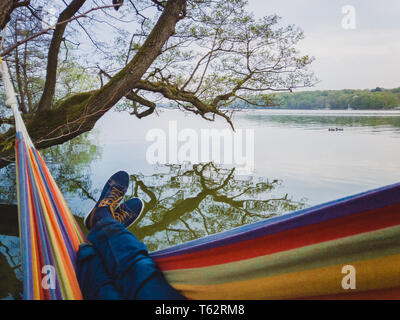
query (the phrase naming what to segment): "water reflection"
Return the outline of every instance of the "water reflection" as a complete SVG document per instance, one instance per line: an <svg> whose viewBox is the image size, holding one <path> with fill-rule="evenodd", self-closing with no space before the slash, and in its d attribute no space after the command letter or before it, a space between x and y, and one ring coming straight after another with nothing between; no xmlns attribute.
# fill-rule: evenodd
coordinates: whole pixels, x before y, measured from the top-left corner
<svg viewBox="0 0 400 320"><path fill-rule="evenodd" d="M40 151L48 167L65 197L69 197L82 199L86 199L91 196L84 191L91 189L91 177L90 164L101 158L101 148L92 142L92 134L86 133L68 142ZM17 204L16 177L15 164L11 164L0 170L0 203L13 204Z"/></svg>
<svg viewBox="0 0 400 320"><path fill-rule="evenodd" d="M250 122L257 126L262 126L269 125L313 129L317 129L333 127L339 127L365 129L371 132L387 128L389 130L400 132L400 112L365 112L349 111L345 112L325 111L299 111L285 112L272 110L268 112L255 111L246 113L242 112L237 117Z"/></svg>
<svg viewBox="0 0 400 320"><path fill-rule="evenodd" d="M3 236L0 236L0 299L4 298L15 299L20 299L21 297L22 289L20 269L19 248L19 242L17 237L13 242Z"/></svg>
<svg viewBox="0 0 400 320"><path fill-rule="evenodd" d="M95 144L94 139L96 133L86 133L66 143L46 149L41 152L48 167L66 199L74 199L85 200L89 199L94 200L91 194L86 191L93 189L92 184L90 165L94 162L101 159L101 147Z"/></svg>
<svg viewBox="0 0 400 320"><path fill-rule="evenodd" d="M4 205L0 204L0 284L0 299L3 298L17 299L21 298L20 294L22 293L21 274L21 270L19 250L18 225L17 212L17 206L13 205Z"/></svg>
<svg viewBox="0 0 400 320"><path fill-rule="evenodd" d="M109 114L98 131L83 135L67 143L41 151L52 174L81 226L83 215L91 209L101 192L105 179L116 170L123 169L129 171L131 182L126 198L138 196L145 200L145 213L132 230L148 247L150 251L156 250L302 208L398 181L400 122L399 112L391 114L315 112L298 112L294 114L278 112L240 112L235 115L237 127L255 127L256 145L256 173L251 176L239 176L234 168L221 167L213 163L194 165L172 165L152 167L145 161L144 156L147 145L144 136L149 128L165 126L170 119L180 119L180 124L200 129L206 124L200 119L169 111L160 117L140 120L133 125L121 114ZM19 298L22 289L20 263L15 181L15 166L10 165L0 170L0 298ZM329 127L344 128L344 132L328 132ZM369 134L374 131L381 133L377 135Z"/></svg>
<svg viewBox="0 0 400 320"><path fill-rule="evenodd" d="M143 216L133 228L133 232L146 243L150 251L156 250L174 245L264 219L305 207L305 201L295 201L287 194L283 192L279 193L279 189L282 185L281 181L252 177L235 176L235 168L223 168L211 163L194 165L173 165L165 166L168 170L148 176L138 175L131 175L131 196L138 196L144 199L145 205L145 211Z"/></svg>
<svg viewBox="0 0 400 320"><path fill-rule="evenodd" d="M193 165L189 164L159 166L154 168L154 174L146 175L130 171L130 185L125 200L134 196L143 198L145 205L145 210L139 221L131 228L137 237L146 243L150 251L156 250L185 242L194 239L302 208L306 205L304 200L295 200L283 191L283 182L279 180L248 176L237 176L234 168L224 168L211 163ZM73 201L68 201L73 212L78 214L76 218L86 234L80 208L84 202L90 207L96 202L102 185L94 185L89 164L101 157L101 149L90 143L90 138L82 136L63 145L53 147L42 152L52 173L63 194ZM17 211L15 191L15 167L10 166L1 170L1 202L8 203L0 205L0 298L20 298L22 289L19 250Z"/></svg>

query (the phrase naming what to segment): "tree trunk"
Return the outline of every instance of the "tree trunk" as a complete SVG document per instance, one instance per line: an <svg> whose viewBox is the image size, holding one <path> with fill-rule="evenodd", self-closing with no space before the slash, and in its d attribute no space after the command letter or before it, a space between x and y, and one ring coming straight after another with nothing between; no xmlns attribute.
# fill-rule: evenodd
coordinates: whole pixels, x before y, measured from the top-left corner
<svg viewBox="0 0 400 320"><path fill-rule="evenodd" d="M97 121L121 99L131 91L156 58L162 53L162 48L168 39L175 31L175 25L182 18L181 14L184 10L186 0L169 0L162 14L141 48L130 62L105 85L97 91L75 95L65 101L53 110L38 113L30 124L31 129L31 135L38 147L46 147L67 141L75 137L84 132L91 130Z"/></svg>
<svg viewBox="0 0 400 320"><path fill-rule="evenodd" d="M19 7L29 5L30 1L30 0L21 1L17 0L0 0L0 31L2 31L10 20L10 16L13 10Z"/></svg>
<svg viewBox="0 0 400 320"><path fill-rule="evenodd" d="M144 43L132 60L104 86L98 90L74 95L66 99L50 110L39 110L32 118L25 121L30 135L37 148L43 148L62 143L92 129L97 121L122 98L129 93L158 56L162 53L162 49L167 40L175 31L175 26L185 11L186 0L169 0L156 24ZM0 136L0 168L12 161L14 132L10 131Z"/></svg>
<svg viewBox="0 0 400 320"><path fill-rule="evenodd" d="M48 54L48 60L46 72L46 79L41 99L38 106L38 110L47 110L51 108L55 91L56 83L58 61L58 57L65 29L66 29L67 23L59 24L55 29L51 42ZM82 7L86 0L73 0L68 6L60 15L57 22L62 22L67 20L74 16L77 11Z"/></svg>
<svg viewBox="0 0 400 320"><path fill-rule="evenodd" d="M7 23L8 23L10 19L10 15L13 10L14 6L15 0L1 0L0 3L0 31L2 31L5 27Z"/></svg>

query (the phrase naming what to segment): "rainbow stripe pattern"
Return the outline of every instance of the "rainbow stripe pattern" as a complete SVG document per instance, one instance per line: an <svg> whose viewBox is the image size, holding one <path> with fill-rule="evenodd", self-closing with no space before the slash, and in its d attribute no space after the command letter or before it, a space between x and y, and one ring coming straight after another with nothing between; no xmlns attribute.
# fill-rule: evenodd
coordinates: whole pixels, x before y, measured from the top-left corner
<svg viewBox="0 0 400 320"><path fill-rule="evenodd" d="M241 227L155 252L150 254L165 275L169 283L190 299L250 300L261 299L400 299L400 184L395 184L307 209ZM7 104L13 109L16 125L16 163L24 295L24 299L83 299L75 273L76 252L85 239L44 161L33 145L18 110L18 106L5 62L0 60L0 67L7 96ZM46 266L54 267L56 273L54 290L46 289L47 271ZM350 289L344 285L348 265L352 267L355 287Z"/></svg>
<svg viewBox="0 0 400 320"><path fill-rule="evenodd" d="M250 299L254 300L267 299L400 299L400 184L396 184L307 209L241 227L225 232L152 253L152 256L163 271L169 283L190 299L227 299L231 300ZM355 288L348 288L348 276L354 276ZM346 266L352 266L350 272Z"/></svg>
<svg viewBox="0 0 400 320"><path fill-rule="evenodd" d="M53 299L82 299L75 271L76 254L80 244L85 241L84 235L77 224L61 193L41 156L34 147L27 147L22 132L17 132L16 139L17 187L18 192L19 216L23 278L23 291L24 299L32 300Z"/></svg>
<svg viewBox="0 0 400 320"><path fill-rule="evenodd" d="M55 182L41 156L35 148L30 138L18 109L18 104L12 84L10 80L6 62L0 59L0 68L7 97L6 104L11 107L14 115L16 132L15 147L19 226L23 281L23 298L29 300L83 299L76 276L75 269L76 258L79 245L85 241L84 236L72 214L61 192Z"/></svg>

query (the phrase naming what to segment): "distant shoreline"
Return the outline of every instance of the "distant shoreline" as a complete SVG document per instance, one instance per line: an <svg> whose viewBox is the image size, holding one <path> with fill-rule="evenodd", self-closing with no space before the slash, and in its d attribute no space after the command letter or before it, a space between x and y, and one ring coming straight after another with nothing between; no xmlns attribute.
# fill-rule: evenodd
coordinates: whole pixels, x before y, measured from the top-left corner
<svg viewBox="0 0 400 320"><path fill-rule="evenodd" d="M349 111L400 111L400 88L388 89L377 87L376 89L368 90L355 90L351 89L337 90L325 90L293 92L294 93L283 92L264 94L255 94L244 96L240 99L233 100L230 104L221 108L221 110L300 110L320 110L318 111L328 110L332 111L336 110L344 112ZM160 105L160 107L167 108L174 108L170 105Z"/></svg>
<svg viewBox="0 0 400 320"><path fill-rule="evenodd" d="M302 112L307 111L314 112L312 111L318 112L322 112L351 113L363 112L368 113L400 113L400 108L386 109L350 109L352 110L346 109L334 109L316 108L312 109L308 108L291 108L269 107L242 107L244 108L236 107L224 107L219 110L228 111L247 111L245 110L252 111L264 110L273 111L297 111ZM160 105L159 108L165 110L182 110L178 107L172 106L166 106Z"/></svg>
<svg viewBox="0 0 400 320"><path fill-rule="evenodd" d="M317 110L396 110L400 110L400 88L388 89L377 87L376 89L368 90L356 90L348 89L342 90L306 91L290 93L286 92L267 94L250 95L245 97L245 101L233 101L231 105L227 106L227 109L248 109L259 108L272 109Z"/></svg>
<svg viewBox="0 0 400 320"><path fill-rule="evenodd" d="M247 107L243 108L225 107L226 108L221 108L221 110L231 110L235 111L254 110L269 110L290 111L297 111L295 110L302 111L328 111L347 112L358 112L362 111L379 112L393 112L395 111L400 112L400 108L386 109L351 109L351 110L343 108L344 109L336 109L316 108L312 109L308 108L283 108L275 107L277 108L271 107Z"/></svg>

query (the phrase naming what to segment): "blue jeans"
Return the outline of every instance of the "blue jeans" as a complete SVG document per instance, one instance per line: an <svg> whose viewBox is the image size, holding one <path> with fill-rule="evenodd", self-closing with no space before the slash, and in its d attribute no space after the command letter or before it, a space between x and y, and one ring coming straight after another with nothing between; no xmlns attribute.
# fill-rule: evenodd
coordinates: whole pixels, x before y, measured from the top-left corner
<svg viewBox="0 0 400 320"><path fill-rule="evenodd" d="M111 217L106 216L95 223L90 232L88 238L92 245L88 244L81 245L78 252L77 263L77 276L84 299L98 300L127 299L168 300L181 300L186 298L173 288L166 280L161 272L148 254L146 246L141 242L129 231L123 226Z"/></svg>

